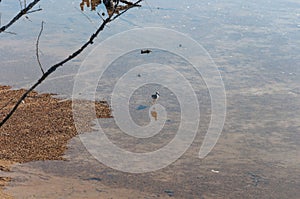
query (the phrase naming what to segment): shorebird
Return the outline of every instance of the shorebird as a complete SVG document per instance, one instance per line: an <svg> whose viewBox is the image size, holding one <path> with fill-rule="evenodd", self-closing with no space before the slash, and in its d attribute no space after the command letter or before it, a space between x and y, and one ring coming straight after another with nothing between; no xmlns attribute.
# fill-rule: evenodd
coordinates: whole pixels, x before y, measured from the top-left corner
<svg viewBox="0 0 300 199"><path fill-rule="evenodd" d="M160 96L158 91L156 91L156 93L152 95L151 96L154 102L160 97L158 96Z"/></svg>

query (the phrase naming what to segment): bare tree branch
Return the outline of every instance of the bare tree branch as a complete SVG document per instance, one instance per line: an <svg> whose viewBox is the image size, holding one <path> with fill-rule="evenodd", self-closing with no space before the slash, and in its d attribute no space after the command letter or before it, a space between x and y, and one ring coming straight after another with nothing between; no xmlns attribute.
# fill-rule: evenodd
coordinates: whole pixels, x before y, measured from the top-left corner
<svg viewBox="0 0 300 199"><path fill-rule="evenodd" d="M19 12L8 24L1 27L0 29L0 33L4 32L7 28L8 28L19 19L24 15L28 13L28 11L32 9L40 0L35 0L26 7Z"/></svg>
<svg viewBox="0 0 300 199"><path fill-rule="evenodd" d="M130 9L137 6L141 6L138 4L144 0L138 0L138 1L134 3L127 8L125 10L114 16L115 17L111 19L114 20L125 13L126 12Z"/></svg>
<svg viewBox="0 0 300 199"><path fill-rule="evenodd" d="M124 3L131 6L139 6L137 2L135 5L135 3L128 1L124 0L120 0L120 2Z"/></svg>
<svg viewBox="0 0 300 199"><path fill-rule="evenodd" d="M42 33L43 29L44 21L42 21L41 26L41 28L39 34L37 38L36 45L36 55L39 66L43 74L45 74L44 70L43 69L42 65L39 58L39 43L40 37Z"/></svg>
<svg viewBox="0 0 300 199"><path fill-rule="evenodd" d="M32 91L39 85L51 74L56 71L56 69L64 65L64 64L78 56L78 55L90 45L92 45L95 39L99 34L102 30L103 31L106 25L114 20L119 17L127 11L136 6L130 6L125 10L114 17L112 15L106 18L95 32L95 33L91 35L88 41L81 46L81 47L68 57L54 65L49 68L37 81L34 85L33 85L21 96L12 109L5 117L0 123L0 127L5 124L5 123L13 114L17 109L22 102L28 95L31 91ZM136 5L142 1L143 0L140 0L135 3L132 5ZM118 2L115 6L116 9L118 4Z"/></svg>
<svg viewBox="0 0 300 199"><path fill-rule="evenodd" d="M17 35L16 33L8 31L4 31L5 33ZM1 28L2 15L2 13L0 13L0 26ZM1 3L1 0L0 1Z"/></svg>

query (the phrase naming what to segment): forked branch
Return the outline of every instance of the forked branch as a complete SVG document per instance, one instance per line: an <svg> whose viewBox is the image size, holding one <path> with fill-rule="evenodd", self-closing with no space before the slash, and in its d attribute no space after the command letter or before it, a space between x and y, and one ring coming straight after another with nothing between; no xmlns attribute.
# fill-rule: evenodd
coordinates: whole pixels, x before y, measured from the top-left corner
<svg viewBox="0 0 300 199"><path fill-rule="evenodd" d="M30 10L41 0L35 0L31 3L27 5L29 6L27 6L23 9L21 9L21 10L9 23L5 25L0 28L0 33L4 32L4 31L17 21L23 16L23 15L28 14L29 10Z"/></svg>
<svg viewBox="0 0 300 199"><path fill-rule="evenodd" d="M51 74L56 71L56 69L62 66L66 63L78 56L78 55L90 45L93 44L94 41L101 31L103 31L106 25L119 17L127 11L132 8L136 6L141 2L144 0L138 0L131 6L127 8L127 9L113 17L113 15L111 15L105 19L95 32L95 33L92 34L87 42L83 44L80 48L63 60L50 67L36 82L36 83L31 86L20 98L16 103L12 109L5 117L0 123L0 127L5 124L5 123L13 114L17 109L18 107L27 96L32 91L39 85ZM118 5L118 2L115 6L116 9Z"/></svg>

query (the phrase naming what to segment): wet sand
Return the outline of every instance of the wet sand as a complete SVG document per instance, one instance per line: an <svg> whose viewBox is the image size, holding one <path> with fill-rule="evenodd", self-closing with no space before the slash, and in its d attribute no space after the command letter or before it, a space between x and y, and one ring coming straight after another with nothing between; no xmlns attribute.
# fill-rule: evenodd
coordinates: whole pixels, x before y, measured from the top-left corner
<svg viewBox="0 0 300 199"><path fill-rule="evenodd" d="M14 116L1 130L1 160L19 162L12 166L11 172L5 172L4 176L9 176L11 180L2 194L9 194L17 198L171 198L296 198L300 195L299 188L300 184L299 167L299 116L295 111L299 106L298 94L290 93L288 89L281 88L278 84L274 84L272 92L267 88L248 89L243 93L228 89L228 104L227 119L221 136L212 152L204 160L197 157L206 129L205 125L200 126L200 131L191 147L182 157L168 167L155 172L139 174L131 174L117 171L106 166L95 160L86 150L76 135L72 121L71 102L54 98L48 94L33 93L25 102ZM115 134L112 128L108 134L113 134L114 142L126 144L127 149L133 151L137 148L135 143L125 139L123 135ZM19 95L22 91L13 91L6 87L1 87L1 94L6 103L12 96ZM106 103L101 105L105 106L97 112L101 115L101 110L106 110L101 117L110 117L110 111ZM11 105L1 110L2 116ZM150 142L143 147L150 147L154 145ZM282 101L290 102L282 105ZM271 107L266 105L270 103L274 105ZM87 122L86 126L88 132L89 126ZM2 183L8 180L2 178ZM0 107L4 106L3 101ZM203 123L208 123L205 119Z"/></svg>

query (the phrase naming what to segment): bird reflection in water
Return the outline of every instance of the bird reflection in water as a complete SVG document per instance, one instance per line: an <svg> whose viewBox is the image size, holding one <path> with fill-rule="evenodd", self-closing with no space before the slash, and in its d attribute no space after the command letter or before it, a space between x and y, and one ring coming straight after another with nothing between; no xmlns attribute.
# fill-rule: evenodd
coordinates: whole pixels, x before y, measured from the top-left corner
<svg viewBox="0 0 300 199"><path fill-rule="evenodd" d="M125 10L131 7L141 7L141 5L136 5L133 3L129 1L123 0L103 0L103 4L105 5L107 12L109 16L112 16L114 13L119 14L120 11ZM80 7L83 12L84 10L84 5L85 5L89 8L90 6L92 11L95 11L97 6L102 3L102 0L82 0L81 4L80 2ZM119 3L118 2L124 3L121 6Z"/></svg>
<svg viewBox="0 0 300 199"><path fill-rule="evenodd" d="M154 110L156 109L154 107L152 111L151 110L151 115L155 120L156 122L158 118L158 113Z"/></svg>

